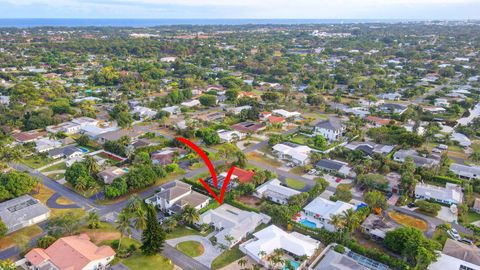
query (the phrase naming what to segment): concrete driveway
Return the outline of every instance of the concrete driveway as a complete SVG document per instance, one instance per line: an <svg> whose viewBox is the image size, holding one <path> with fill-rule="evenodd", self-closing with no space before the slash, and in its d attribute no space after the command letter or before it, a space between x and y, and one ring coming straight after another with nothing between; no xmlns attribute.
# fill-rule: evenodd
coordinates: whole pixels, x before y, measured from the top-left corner
<svg viewBox="0 0 480 270"><path fill-rule="evenodd" d="M219 248L213 246L208 238L196 235L189 235L173 239L165 240L168 244L174 247L178 244L183 242L190 241L194 241L198 242L202 244L205 250L203 254L197 257L193 258L193 259L210 268L212 263L214 259L220 255L223 251Z"/></svg>

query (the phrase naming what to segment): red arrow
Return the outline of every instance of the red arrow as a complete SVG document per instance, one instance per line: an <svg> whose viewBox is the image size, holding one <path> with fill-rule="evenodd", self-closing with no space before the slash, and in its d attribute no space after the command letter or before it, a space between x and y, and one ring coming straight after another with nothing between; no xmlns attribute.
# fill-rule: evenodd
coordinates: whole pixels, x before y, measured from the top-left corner
<svg viewBox="0 0 480 270"><path fill-rule="evenodd" d="M207 166L212 177L215 188L219 189L218 188L218 184L217 175L215 169L213 165L204 151L191 141L183 137L179 137L175 139L179 141L188 146L200 155L204 162ZM223 182L223 184L220 193L218 197L208 184L200 177L199 180L205 188L215 200L221 204L223 203L224 196L225 192L234 170L236 166L232 166L227 173L227 175Z"/></svg>

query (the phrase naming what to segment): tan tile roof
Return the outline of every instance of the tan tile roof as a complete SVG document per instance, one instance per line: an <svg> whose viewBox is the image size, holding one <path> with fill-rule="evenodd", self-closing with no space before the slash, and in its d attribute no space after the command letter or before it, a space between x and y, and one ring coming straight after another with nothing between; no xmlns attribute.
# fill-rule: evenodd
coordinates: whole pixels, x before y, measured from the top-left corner
<svg viewBox="0 0 480 270"><path fill-rule="evenodd" d="M34 249L25 255L26 259L36 266L48 260L61 270L81 270L88 264L93 261L114 256L115 252L110 246L103 246L99 247L92 243L88 235L86 234L80 234L80 235L65 237L59 239L46 249Z"/></svg>
<svg viewBox="0 0 480 270"><path fill-rule="evenodd" d="M443 253L445 254L476 265L480 265L480 249L473 245L464 244L454 240L448 239L445 244L443 249Z"/></svg>

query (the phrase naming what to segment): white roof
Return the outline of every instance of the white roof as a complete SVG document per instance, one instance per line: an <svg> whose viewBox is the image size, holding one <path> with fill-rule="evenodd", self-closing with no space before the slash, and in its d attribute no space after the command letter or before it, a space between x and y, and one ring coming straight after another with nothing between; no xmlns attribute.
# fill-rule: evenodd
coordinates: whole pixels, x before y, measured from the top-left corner
<svg viewBox="0 0 480 270"><path fill-rule="evenodd" d="M287 118L299 116L301 115L301 113L294 111L296 112L290 112L282 109L272 110L273 115L274 114L281 115L283 117Z"/></svg>
<svg viewBox="0 0 480 270"><path fill-rule="evenodd" d="M335 202L319 197L317 197L311 202L306 206L304 208L305 211L311 212L320 217L326 219L330 219L330 216L340 214L349 209L354 209L355 207L354 205L340 201Z"/></svg>
<svg viewBox="0 0 480 270"><path fill-rule="evenodd" d="M256 188L256 192L260 194L262 194L268 191L269 191L280 194L288 198L294 195L301 193L301 192L281 185L281 182L277 179L273 179L269 181L268 181Z"/></svg>
<svg viewBox="0 0 480 270"><path fill-rule="evenodd" d="M200 101L198 100L192 100L190 101L182 102L181 105L187 107L192 107L200 105Z"/></svg>
<svg viewBox="0 0 480 270"><path fill-rule="evenodd" d="M415 193L417 196L421 196L449 202L457 204L462 203L463 199L463 194L460 186L451 183L447 183L445 188L426 184L418 183L415 188Z"/></svg>
<svg viewBox="0 0 480 270"><path fill-rule="evenodd" d="M274 225L272 225L254 234L255 239L244 244L243 248L257 261L262 260L258 254L262 251L266 252L266 254L271 254L276 249L280 248L299 257L305 255L309 257L313 255L318 247L320 242L309 237L295 232L289 233L286 232Z"/></svg>
<svg viewBox="0 0 480 270"><path fill-rule="evenodd" d="M437 257L437 261L431 264L428 268L428 270L437 270L456 269L461 269L460 266L463 265L475 270L480 270L480 266L470 263L454 257L441 253L439 257Z"/></svg>
<svg viewBox="0 0 480 270"><path fill-rule="evenodd" d="M273 146L273 150L280 152L284 155L288 155L292 157L293 159L298 160L303 162L309 158L309 153L310 153L312 149L310 147L302 145L299 145L295 147L290 146L285 144L280 143Z"/></svg>
<svg viewBox="0 0 480 270"><path fill-rule="evenodd" d="M464 176L466 177L480 179L480 166L468 165L464 165L456 163L452 163L450 167L450 170L458 175Z"/></svg>
<svg viewBox="0 0 480 270"><path fill-rule="evenodd" d="M227 235L231 236L237 241L245 237L248 232L252 232L259 225L270 221L270 217L266 215L253 212L245 211L224 203L219 207L215 209L211 209L204 213L200 217L199 224L213 224L217 228L223 228L220 232L216 234L217 241L222 244L229 246L229 243L224 239Z"/></svg>

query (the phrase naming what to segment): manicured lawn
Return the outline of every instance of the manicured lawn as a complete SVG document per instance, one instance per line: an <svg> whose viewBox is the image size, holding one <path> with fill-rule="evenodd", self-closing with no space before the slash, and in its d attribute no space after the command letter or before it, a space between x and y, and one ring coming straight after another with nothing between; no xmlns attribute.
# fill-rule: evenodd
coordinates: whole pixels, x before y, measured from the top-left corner
<svg viewBox="0 0 480 270"><path fill-rule="evenodd" d="M433 234L432 237L432 239L440 243L442 246L443 247L446 241L449 237L446 231L442 229L436 229Z"/></svg>
<svg viewBox="0 0 480 270"><path fill-rule="evenodd" d="M17 240L29 239L29 240L36 236L40 235L43 231L38 225L33 225L28 227L27 227L12 233L0 239L0 250L2 250L15 246L17 242Z"/></svg>
<svg viewBox="0 0 480 270"><path fill-rule="evenodd" d="M48 177L56 181L58 181L64 178L65 176L65 174L63 173L56 173L54 174L49 174Z"/></svg>
<svg viewBox="0 0 480 270"><path fill-rule="evenodd" d="M477 213L473 211L469 211L467 216L467 220L463 223L467 224L480 220L480 214Z"/></svg>
<svg viewBox="0 0 480 270"><path fill-rule="evenodd" d="M282 165L282 163L278 161L267 157L262 155L255 152L251 152L247 154L247 160L251 159L252 160L259 162L261 162L274 167L281 167Z"/></svg>
<svg viewBox="0 0 480 270"><path fill-rule="evenodd" d="M59 170L66 170L67 167L66 166L65 162L61 162L61 163L56 164L48 167L42 170L42 172L47 172Z"/></svg>
<svg viewBox="0 0 480 270"><path fill-rule="evenodd" d="M212 230L208 230L207 232L203 233L197 230L181 226L177 226L172 232L167 233L166 238L167 239L172 239L181 237L189 235L196 235L205 236L209 234Z"/></svg>
<svg viewBox="0 0 480 270"><path fill-rule="evenodd" d="M21 160L21 162L30 167L36 169L47 165L53 162L54 160L50 158L38 156L39 155L35 155L31 156Z"/></svg>
<svg viewBox="0 0 480 270"><path fill-rule="evenodd" d="M305 145L309 144L310 138L309 138L304 135L300 134L295 134L291 139L291 141L298 144Z"/></svg>
<svg viewBox="0 0 480 270"><path fill-rule="evenodd" d="M121 260L120 261L132 270L156 270L154 269L170 270L174 267L173 263L168 259L160 255L148 256L143 255L139 252L137 252L128 258Z"/></svg>
<svg viewBox="0 0 480 270"><path fill-rule="evenodd" d="M301 190L302 189L305 187L305 183L295 179L287 178L286 181L287 185L292 188L295 189Z"/></svg>
<svg viewBox="0 0 480 270"><path fill-rule="evenodd" d="M231 249L224 252L216 258L214 260L212 263L211 267L213 270L222 268L241 258L245 256L240 250L239 250L238 245Z"/></svg>
<svg viewBox="0 0 480 270"><path fill-rule="evenodd" d="M187 242L182 242L178 244L177 244L176 248L180 251L188 256L192 257L197 257L201 255L205 252L205 250L203 246L200 242L194 241L185 241Z"/></svg>
<svg viewBox="0 0 480 270"><path fill-rule="evenodd" d="M305 170L303 166L297 166L289 170L290 173L295 173L293 174L301 175L305 174Z"/></svg>
<svg viewBox="0 0 480 270"><path fill-rule="evenodd" d="M416 228L422 231L426 231L428 228L428 226L426 222L420 219L419 219L406 215L400 213L395 211L389 211L388 214L392 220L401 225Z"/></svg>
<svg viewBox="0 0 480 270"><path fill-rule="evenodd" d="M39 191L32 195L32 196L40 201L45 205L47 201L55 192L41 184L40 183L37 191ZM51 217L53 217L61 215L68 213L81 216L85 214L85 210L81 208L61 209L52 209L51 207ZM60 204L69 205L67 204L72 204L74 203L70 200L64 197L61 197L56 200Z"/></svg>

